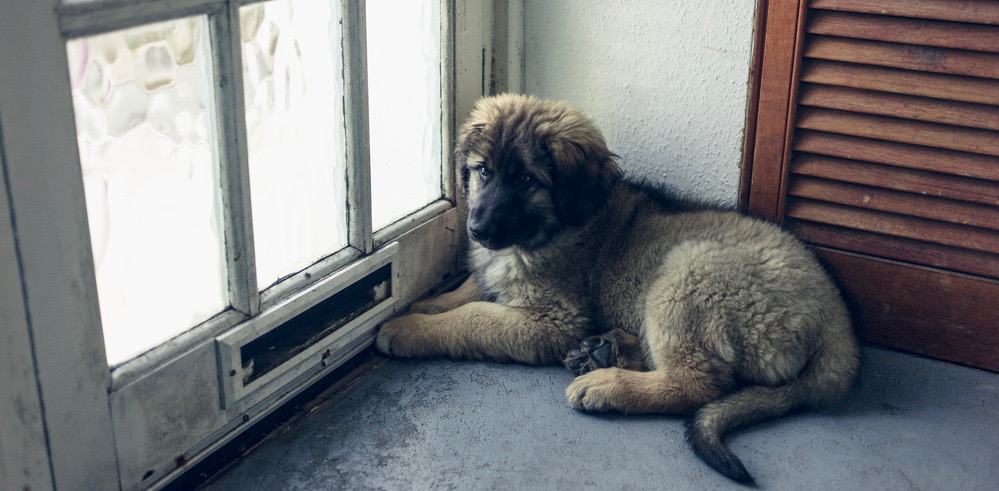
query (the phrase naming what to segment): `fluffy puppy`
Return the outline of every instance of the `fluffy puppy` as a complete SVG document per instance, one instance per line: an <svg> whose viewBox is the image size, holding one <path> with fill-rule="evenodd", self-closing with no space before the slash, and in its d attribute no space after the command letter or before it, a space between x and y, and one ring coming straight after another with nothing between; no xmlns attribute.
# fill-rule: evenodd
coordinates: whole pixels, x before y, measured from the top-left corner
<svg viewBox="0 0 999 491"><path fill-rule="evenodd" d="M820 406L841 399L848 391L858 370L858 349L847 311L835 285L804 244L774 225L726 211L681 209L673 200L621 179L621 173L600 132L583 115L565 104L516 95L501 95L480 100L459 133L463 188L469 205L470 279L456 290L413 306L412 313L383 324L377 338L377 349L394 356L481 359L538 364L563 362L579 375L565 391L570 406L586 411L691 414L686 435L696 454L720 473L742 483L753 481L741 462L722 442L723 435L734 428L779 416L795 408Z"/></svg>

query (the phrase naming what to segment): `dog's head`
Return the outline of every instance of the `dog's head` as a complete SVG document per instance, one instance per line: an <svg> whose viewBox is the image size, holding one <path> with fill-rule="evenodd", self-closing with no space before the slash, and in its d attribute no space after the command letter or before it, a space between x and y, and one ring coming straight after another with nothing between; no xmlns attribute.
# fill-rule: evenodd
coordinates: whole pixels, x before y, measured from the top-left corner
<svg viewBox="0 0 999 491"><path fill-rule="evenodd" d="M500 249L512 246L533 249L544 245L562 229L582 225L605 203L612 187L621 174L613 153L609 151L602 135L584 115L562 102L545 101L526 96L505 94L481 99L459 131L458 147L463 187L469 206L468 231L470 238L488 249Z"/></svg>

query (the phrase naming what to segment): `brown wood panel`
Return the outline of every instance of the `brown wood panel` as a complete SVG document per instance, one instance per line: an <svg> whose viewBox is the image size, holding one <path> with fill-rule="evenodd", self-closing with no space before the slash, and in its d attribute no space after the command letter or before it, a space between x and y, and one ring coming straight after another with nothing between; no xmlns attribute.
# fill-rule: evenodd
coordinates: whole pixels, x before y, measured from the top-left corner
<svg viewBox="0 0 999 491"><path fill-rule="evenodd" d="M999 79L999 54L889 43L882 42L821 36L810 36L805 46L804 56L809 58L868 64L913 70Z"/></svg>
<svg viewBox="0 0 999 491"><path fill-rule="evenodd" d="M907 18L828 11L815 11L810 14L808 24L808 33L918 45L991 52L999 52L999 27L993 26L929 20L920 20Z"/></svg>
<svg viewBox="0 0 999 491"><path fill-rule="evenodd" d="M999 254L999 233L990 230L936 221L917 217L897 215L883 212L797 198L789 199L786 216L798 219L887 235L897 237L923 241L995 254Z"/></svg>
<svg viewBox="0 0 999 491"><path fill-rule="evenodd" d="M789 229L808 243L928 266L941 268L994 278L999 278L999 256L980 252L961 249L913 240L897 238L878 234L821 224L794 220L789 220Z"/></svg>
<svg viewBox="0 0 999 491"><path fill-rule="evenodd" d="M809 154L800 154L794 160L791 171L795 174L825 178L845 182L868 185L912 193L997 206L999 206L999 183L877 164Z"/></svg>
<svg viewBox="0 0 999 491"><path fill-rule="evenodd" d="M750 62L749 73L747 107L744 128L744 135L740 163L740 175L737 206L739 210L748 210L753 171L753 157L756 147L756 132L759 119L760 93L763 52L767 32L766 25L767 1L757 0L754 13L753 48Z"/></svg>
<svg viewBox="0 0 999 491"><path fill-rule="evenodd" d="M860 161L868 161L882 164L990 180L999 182L999 158L983 155L951 151L828 133L803 130L796 135L794 142L794 150Z"/></svg>
<svg viewBox="0 0 999 491"><path fill-rule="evenodd" d="M800 128L868 138L976 153L994 156L999 156L999 133L991 131L959 127L841 111L811 108L803 108L798 112L797 126Z"/></svg>
<svg viewBox="0 0 999 491"><path fill-rule="evenodd" d="M887 116L908 119L992 130L999 130L999 108L993 106L943 100L921 97L826 85L803 84L799 93L799 103L808 106Z"/></svg>
<svg viewBox="0 0 999 491"><path fill-rule="evenodd" d="M995 207L999 173L999 132L989 106L999 109L999 48L994 41L999 20L999 0L819 0L799 1L764 2L767 14L757 24L763 39L784 41L761 43L764 68L770 59L770 85L760 83L757 118L747 134L754 152L745 165L743 208L775 221L783 221L813 243L819 253L842 283L846 296L855 300L857 324L867 340L999 371L999 280L999 232L992 223L994 212L983 213L981 206ZM937 220L930 217L993 226L989 228ZM807 83L831 87L814 90Z"/></svg>
<svg viewBox="0 0 999 491"><path fill-rule="evenodd" d="M821 248L816 252L839 283L854 313L855 324L864 340L895 348L999 372L999 309L995 308L999 294L999 285L996 281L932 268L919 267L863 255Z"/></svg>
<svg viewBox="0 0 999 491"><path fill-rule="evenodd" d="M994 0L812 0L809 5L812 8L918 18L933 19L999 25L999 3Z"/></svg>
<svg viewBox="0 0 999 491"><path fill-rule="evenodd" d="M758 106L753 138L755 142L751 162L767 162L768 165L753 166L748 189L753 189L747 200L747 211L759 217L771 220L780 220L779 211L781 197L781 184L784 173L784 163L789 152L788 145L789 136L793 130L792 115L797 105L790 102L796 99L795 66L799 59L797 54L803 33L803 19L798 19L805 9L803 0L769 0L767 4L762 65L759 86Z"/></svg>
<svg viewBox="0 0 999 491"><path fill-rule="evenodd" d="M944 199L883 189L879 188L810 177L799 176L791 180L787 193L793 196L904 215L908 215L959 224L999 230L999 208L991 206Z"/></svg>
<svg viewBox="0 0 999 491"><path fill-rule="evenodd" d="M999 105L999 81L995 80L933 73L919 72L866 65L820 60L807 60L803 65L801 81L856 88L966 102Z"/></svg>

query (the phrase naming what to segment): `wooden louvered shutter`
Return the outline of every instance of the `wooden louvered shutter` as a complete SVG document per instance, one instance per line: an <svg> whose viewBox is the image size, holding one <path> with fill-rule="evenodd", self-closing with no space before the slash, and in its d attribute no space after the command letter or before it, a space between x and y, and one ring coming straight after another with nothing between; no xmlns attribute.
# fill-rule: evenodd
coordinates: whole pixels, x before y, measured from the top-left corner
<svg viewBox="0 0 999 491"><path fill-rule="evenodd" d="M743 183L743 206L751 213L782 223L814 246L851 301L862 338L872 342L992 370L999 370L999 0L772 0L767 3L761 32L760 71Z"/></svg>

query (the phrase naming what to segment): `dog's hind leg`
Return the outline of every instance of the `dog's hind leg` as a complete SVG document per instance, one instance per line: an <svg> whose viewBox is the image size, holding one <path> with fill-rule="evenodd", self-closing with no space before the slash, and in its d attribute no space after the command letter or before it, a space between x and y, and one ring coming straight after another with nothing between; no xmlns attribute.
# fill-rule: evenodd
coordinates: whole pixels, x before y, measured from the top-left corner
<svg viewBox="0 0 999 491"><path fill-rule="evenodd" d="M643 372L614 367L599 369L578 377L570 384L566 391L567 401L576 409L587 411L617 411L627 413L654 413L687 414L719 396L729 389L728 384L719 384L718 374L702 370L698 367L684 364Z"/></svg>

